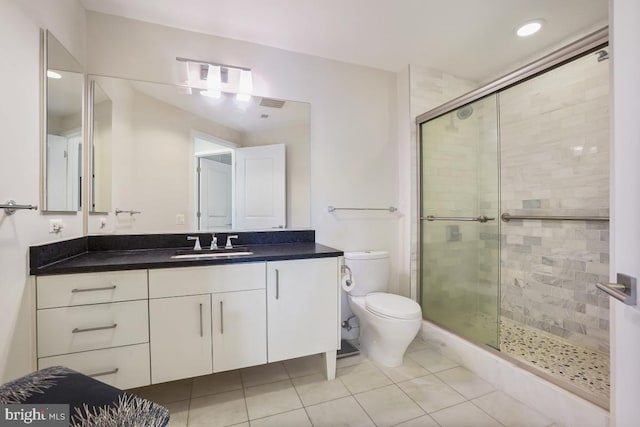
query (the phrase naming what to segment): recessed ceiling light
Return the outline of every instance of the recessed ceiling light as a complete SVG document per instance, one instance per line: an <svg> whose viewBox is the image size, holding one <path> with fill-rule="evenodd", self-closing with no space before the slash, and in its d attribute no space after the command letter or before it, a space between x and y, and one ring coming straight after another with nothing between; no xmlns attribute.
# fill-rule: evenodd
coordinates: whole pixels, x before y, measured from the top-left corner
<svg viewBox="0 0 640 427"><path fill-rule="evenodd" d="M58 73L51 70L47 70L47 77L49 78L56 79L60 79L62 78L61 74Z"/></svg>
<svg viewBox="0 0 640 427"><path fill-rule="evenodd" d="M526 23L517 28L516 33L519 37L526 37L534 34L542 28L544 21L539 19L537 20L533 20Z"/></svg>

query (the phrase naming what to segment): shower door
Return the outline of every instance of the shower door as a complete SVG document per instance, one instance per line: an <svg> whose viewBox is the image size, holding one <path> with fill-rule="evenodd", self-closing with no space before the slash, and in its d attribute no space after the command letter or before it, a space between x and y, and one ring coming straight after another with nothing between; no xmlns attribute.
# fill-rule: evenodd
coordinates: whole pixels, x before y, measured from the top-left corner
<svg viewBox="0 0 640 427"><path fill-rule="evenodd" d="M420 283L423 317L474 342L499 348L499 251L500 247L498 117L496 95L492 95L420 124Z"/></svg>

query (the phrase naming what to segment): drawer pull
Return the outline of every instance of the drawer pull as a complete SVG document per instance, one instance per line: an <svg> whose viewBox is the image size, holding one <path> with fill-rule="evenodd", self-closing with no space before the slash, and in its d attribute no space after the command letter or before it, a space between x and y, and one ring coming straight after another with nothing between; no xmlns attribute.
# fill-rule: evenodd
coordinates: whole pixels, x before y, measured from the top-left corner
<svg viewBox="0 0 640 427"><path fill-rule="evenodd" d="M115 368L115 369L109 371L105 371L92 374L86 374L90 377L96 377L109 375L117 373L119 370L119 368Z"/></svg>
<svg viewBox="0 0 640 427"><path fill-rule="evenodd" d="M115 290L117 286L116 285L112 285L112 286L101 287L95 288L75 288L71 290L72 293L89 292L94 291Z"/></svg>
<svg viewBox="0 0 640 427"><path fill-rule="evenodd" d="M88 332L102 330L113 329L117 327L116 323L113 324L108 326L97 327L91 328L74 328L71 333L75 333Z"/></svg>
<svg viewBox="0 0 640 427"><path fill-rule="evenodd" d="M203 305L201 304L199 304L200 322L200 336L203 337L203 315L202 311Z"/></svg>
<svg viewBox="0 0 640 427"><path fill-rule="evenodd" d="M275 284L276 288L275 293L275 299L278 300L279 298L279 270L277 269L275 269Z"/></svg>

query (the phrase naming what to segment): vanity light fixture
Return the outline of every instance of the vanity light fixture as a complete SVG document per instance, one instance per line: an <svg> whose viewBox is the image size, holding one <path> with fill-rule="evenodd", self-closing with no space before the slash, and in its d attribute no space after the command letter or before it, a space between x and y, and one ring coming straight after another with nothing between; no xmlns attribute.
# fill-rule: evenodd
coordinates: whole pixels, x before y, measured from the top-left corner
<svg viewBox="0 0 640 427"><path fill-rule="evenodd" d="M235 93L238 100L243 101L250 101L253 90L252 75L250 68L190 59L177 57L176 61L185 63L186 67L186 79L185 83L189 86L201 89L200 93L205 96L220 98L223 92Z"/></svg>
<svg viewBox="0 0 640 427"><path fill-rule="evenodd" d="M543 26L544 20L540 19L529 21L525 23L517 28L516 33L519 37L527 37L532 35L538 32Z"/></svg>
<svg viewBox="0 0 640 427"><path fill-rule="evenodd" d="M240 70L240 78L238 88L238 92L236 96L237 100L242 101L249 101L251 98L251 96L253 89L251 70Z"/></svg>
<svg viewBox="0 0 640 427"><path fill-rule="evenodd" d="M62 75L57 72L51 70L47 70L47 77L53 79L61 79L62 77Z"/></svg>

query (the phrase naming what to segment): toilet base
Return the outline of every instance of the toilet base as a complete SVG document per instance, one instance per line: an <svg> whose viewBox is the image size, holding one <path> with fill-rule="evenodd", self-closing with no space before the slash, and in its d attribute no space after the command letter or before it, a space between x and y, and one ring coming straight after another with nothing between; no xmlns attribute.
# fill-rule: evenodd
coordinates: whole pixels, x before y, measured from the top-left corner
<svg viewBox="0 0 640 427"><path fill-rule="evenodd" d="M404 353L419 331L422 322L421 318L407 320L401 319L391 319L376 315L368 311L365 307L363 298L356 299L351 297L349 303L360 324L360 351L368 358L379 364L389 367L396 367L402 365Z"/></svg>
<svg viewBox="0 0 640 427"><path fill-rule="evenodd" d="M363 326L361 322L361 337L360 339L361 349L365 356L379 364L388 367L396 367L402 365L404 356L406 350L418 333L421 321L417 321L417 328L414 321L413 325L409 324L405 324L401 335L381 337L377 331L369 325Z"/></svg>

